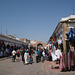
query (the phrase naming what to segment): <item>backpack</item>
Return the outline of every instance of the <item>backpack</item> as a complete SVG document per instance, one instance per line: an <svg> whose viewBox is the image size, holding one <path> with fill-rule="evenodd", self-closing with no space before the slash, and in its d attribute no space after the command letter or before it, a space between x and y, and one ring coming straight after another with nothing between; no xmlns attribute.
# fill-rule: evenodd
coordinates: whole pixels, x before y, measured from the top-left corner
<svg viewBox="0 0 75 75"><path fill-rule="evenodd" d="M17 50L17 55L19 52L19 50Z"/></svg>

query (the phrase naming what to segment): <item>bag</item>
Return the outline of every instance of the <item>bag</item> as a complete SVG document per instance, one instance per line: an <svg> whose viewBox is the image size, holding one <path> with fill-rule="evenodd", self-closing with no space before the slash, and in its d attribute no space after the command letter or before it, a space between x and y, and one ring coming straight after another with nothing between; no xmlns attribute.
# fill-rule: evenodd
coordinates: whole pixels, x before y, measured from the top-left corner
<svg viewBox="0 0 75 75"><path fill-rule="evenodd" d="M17 55L19 52L19 50L17 50Z"/></svg>

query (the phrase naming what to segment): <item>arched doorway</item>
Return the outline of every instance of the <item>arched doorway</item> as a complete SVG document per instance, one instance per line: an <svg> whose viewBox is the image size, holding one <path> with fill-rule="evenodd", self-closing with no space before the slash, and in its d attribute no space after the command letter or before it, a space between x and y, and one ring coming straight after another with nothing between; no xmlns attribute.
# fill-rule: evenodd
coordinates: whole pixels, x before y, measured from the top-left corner
<svg viewBox="0 0 75 75"><path fill-rule="evenodd" d="M39 43L38 45L37 43L37 49L42 49L43 48L43 44Z"/></svg>

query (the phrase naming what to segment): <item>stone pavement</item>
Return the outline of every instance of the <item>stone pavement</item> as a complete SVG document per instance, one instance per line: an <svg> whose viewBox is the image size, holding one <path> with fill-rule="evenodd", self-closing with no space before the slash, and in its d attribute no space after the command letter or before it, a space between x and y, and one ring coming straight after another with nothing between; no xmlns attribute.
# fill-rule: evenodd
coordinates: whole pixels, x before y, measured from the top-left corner
<svg viewBox="0 0 75 75"><path fill-rule="evenodd" d="M13 56L9 56L9 57L0 58L0 61L8 59L12 57Z"/></svg>
<svg viewBox="0 0 75 75"><path fill-rule="evenodd" d="M75 75L75 71L72 71L60 72L59 68L59 64L54 63L50 61L45 61L44 64L45 67L45 71L47 71L49 75ZM53 64L55 68L53 69L51 69L51 67Z"/></svg>
<svg viewBox="0 0 75 75"><path fill-rule="evenodd" d="M38 63L37 64L35 60L36 58L35 59L36 54L34 55L33 56L34 63L33 64L25 65L22 63L21 59L18 61L17 59L16 62L12 62L11 59L11 58L4 60L0 61L0 75L64 75L62 74L67 75L75 75L75 72L74 71L66 72L60 72L60 70L58 68L59 65L53 64L53 63L48 61L44 61L44 63L40 62ZM55 69L51 69L51 65L54 65L56 68Z"/></svg>
<svg viewBox="0 0 75 75"><path fill-rule="evenodd" d="M56 64L51 61L46 61L45 59L45 63L44 61L45 65L45 67L47 71L59 71L57 72L61 71L59 69L59 64ZM55 67L52 69L51 66Z"/></svg>

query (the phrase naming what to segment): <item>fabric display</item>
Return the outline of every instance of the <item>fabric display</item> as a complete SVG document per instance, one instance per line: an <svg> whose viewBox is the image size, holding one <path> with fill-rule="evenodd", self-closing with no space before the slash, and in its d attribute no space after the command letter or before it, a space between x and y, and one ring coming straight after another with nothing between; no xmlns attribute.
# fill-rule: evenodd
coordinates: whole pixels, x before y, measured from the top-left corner
<svg viewBox="0 0 75 75"><path fill-rule="evenodd" d="M71 50L70 54L71 66L71 67L74 66L74 52L72 51Z"/></svg>
<svg viewBox="0 0 75 75"><path fill-rule="evenodd" d="M70 40L71 39L73 42L75 39L75 30L72 28L70 28L70 29L66 34Z"/></svg>
<svg viewBox="0 0 75 75"><path fill-rule="evenodd" d="M62 56L60 56L60 64L59 68L62 72L63 68L65 68L64 58L64 54L62 52Z"/></svg>
<svg viewBox="0 0 75 75"><path fill-rule="evenodd" d="M74 67L75 65L75 49L74 51Z"/></svg>
<svg viewBox="0 0 75 75"><path fill-rule="evenodd" d="M67 52L66 61L66 66L68 69L68 54Z"/></svg>
<svg viewBox="0 0 75 75"><path fill-rule="evenodd" d="M73 51L69 51L68 54L68 69L70 70L75 64L75 52Z"/></svg>

